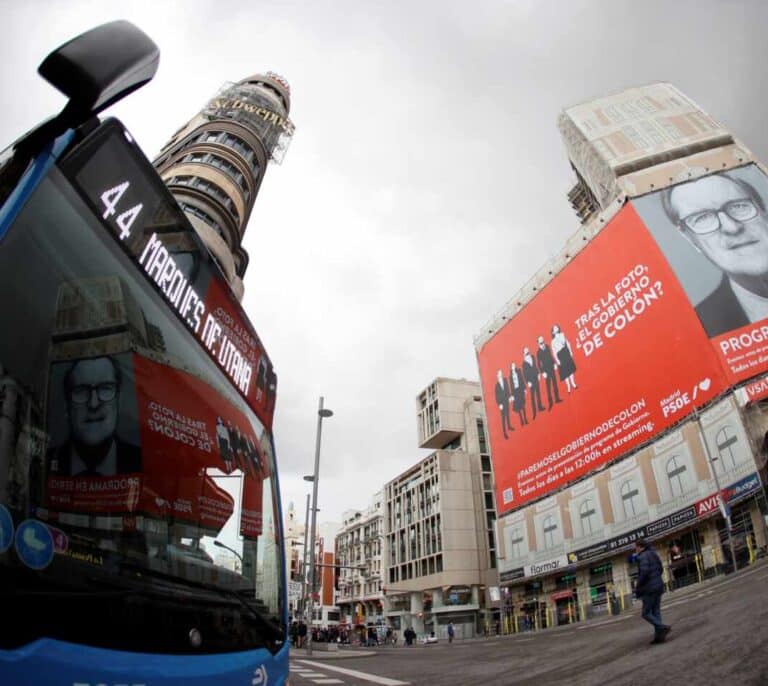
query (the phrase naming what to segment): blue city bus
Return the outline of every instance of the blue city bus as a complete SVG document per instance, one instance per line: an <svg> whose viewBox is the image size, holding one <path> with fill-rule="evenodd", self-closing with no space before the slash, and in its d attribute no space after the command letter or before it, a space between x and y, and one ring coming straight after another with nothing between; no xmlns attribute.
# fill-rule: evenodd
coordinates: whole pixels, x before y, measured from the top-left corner
<svg viewBox="0 0 768 686"><path fill-rule="evenodd" d="M100 120L99 112L153 78L160 54L148 36L127 22L114 22L89 31L50 54L38 72L69 98L65 109L0 154L0 462L0 684L46 686L193 686L197 684L277 686L288 681L287 598L278 483L272 428L277 379L263 345L217 265L130 133L115 119Z"/></svg>

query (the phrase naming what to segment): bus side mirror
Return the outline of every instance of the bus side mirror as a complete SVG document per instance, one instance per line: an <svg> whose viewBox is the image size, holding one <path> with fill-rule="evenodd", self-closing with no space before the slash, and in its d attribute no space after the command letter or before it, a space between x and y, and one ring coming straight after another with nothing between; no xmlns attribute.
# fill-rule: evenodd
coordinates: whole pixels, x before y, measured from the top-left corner
<svg viewBox="0 0 768 686"><path fill-rule="evenodd" d="M86 117L94 115L150 81L157 71L159 60L159 50L155 43L142 31L128 21L114 21L97 27L74 38L49 54L38 69L40 75L69 98L68 107ZM83 122L70 122L76 125Z"/></svg>
<svg viewBox="0 0 768 686"><path fill-rule="evenodd" d="M150 81L156 73L159 62L159 48L145 33L129 22L121 20L101 25L74 38L49 54L38 68L39 74L70 99L62 112L25 136L14 146L17 152L33 156L46 144L66 131L81 126L109 106Z"/></svg>

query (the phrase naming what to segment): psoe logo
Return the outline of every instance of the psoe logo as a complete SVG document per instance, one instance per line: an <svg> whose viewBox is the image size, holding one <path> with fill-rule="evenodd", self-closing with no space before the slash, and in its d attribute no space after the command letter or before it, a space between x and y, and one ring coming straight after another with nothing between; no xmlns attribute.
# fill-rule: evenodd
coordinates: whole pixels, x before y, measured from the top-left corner
<svg viewBox="0 0 768 686"><path fill-rule="evenodd" d="M252 686L267 686L268 680L268 676L266 668L262 663L255 671L251 682Z"/></svg>

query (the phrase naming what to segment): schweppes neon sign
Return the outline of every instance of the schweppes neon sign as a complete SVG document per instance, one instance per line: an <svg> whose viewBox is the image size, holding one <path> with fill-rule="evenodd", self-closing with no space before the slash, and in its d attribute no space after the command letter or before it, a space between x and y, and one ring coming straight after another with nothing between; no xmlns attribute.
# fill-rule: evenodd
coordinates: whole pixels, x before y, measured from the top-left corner
<svg viewBox="0 0 768 686"><path fill-rule="evenodd" d="M219 113L224 112L229 112L233 110L240 110L261 118L268 123L273 124L280 128L289 135L293 135L295 128L294 124L288 119L264 107L246 102L242 100L230 98L217 98L210 102L206 109L207 111L215 110Z"/></svg>

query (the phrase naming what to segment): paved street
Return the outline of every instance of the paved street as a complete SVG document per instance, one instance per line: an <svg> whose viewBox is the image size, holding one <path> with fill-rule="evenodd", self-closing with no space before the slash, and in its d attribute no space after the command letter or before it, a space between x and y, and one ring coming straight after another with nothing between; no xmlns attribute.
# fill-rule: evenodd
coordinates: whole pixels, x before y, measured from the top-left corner
<svg viewBox="0 0 768 686"><path fill-rule="evenodd" d="M524 685L561 684L660 684L679 683L688 686L713 684L768 685L768 606L766 590L768 583L768 563L763 562L734 576L664 595L663 620L674 627L666 644L651 646L652 629L639 617L639 604L636 612L533 634L423 646L368 649L372 657L338 655L340 659L322 659L317 652L310 661L295 651L291 658L291 685L329 684L397 686L401 684L445 686L472 684Z"/></svg>

